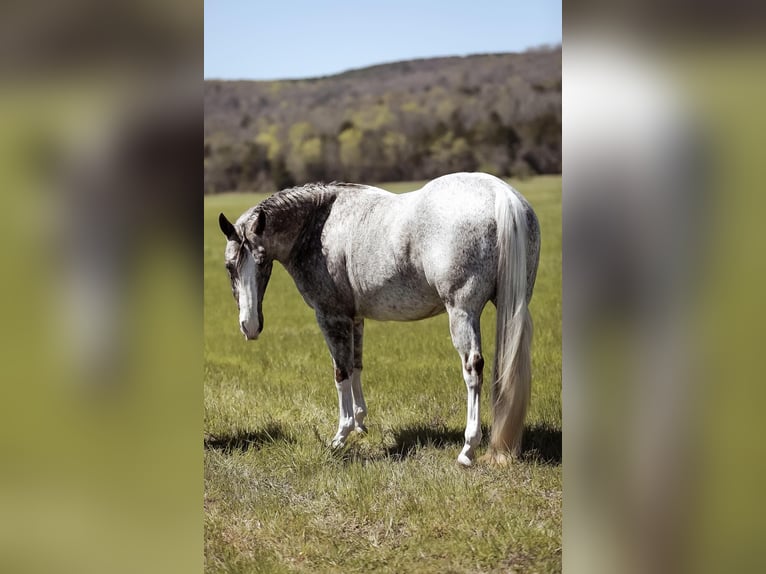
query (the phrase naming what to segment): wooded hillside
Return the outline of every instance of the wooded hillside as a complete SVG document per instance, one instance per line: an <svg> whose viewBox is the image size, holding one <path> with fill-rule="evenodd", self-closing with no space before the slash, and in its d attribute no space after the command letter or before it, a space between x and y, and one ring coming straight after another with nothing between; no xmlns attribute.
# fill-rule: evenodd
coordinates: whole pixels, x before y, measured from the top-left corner
<svg viewBox="0 0 766 574"><path fill-rule="evenodd" d="M204 81L205 131L204 153L206 194L234 190L271 191L311 181L375 182L428 179L453 171L484 171L505 177L561 172L561 48L557 47L516 54L497 54L404 61L356 70L322 78L276 81Z"/></svg>

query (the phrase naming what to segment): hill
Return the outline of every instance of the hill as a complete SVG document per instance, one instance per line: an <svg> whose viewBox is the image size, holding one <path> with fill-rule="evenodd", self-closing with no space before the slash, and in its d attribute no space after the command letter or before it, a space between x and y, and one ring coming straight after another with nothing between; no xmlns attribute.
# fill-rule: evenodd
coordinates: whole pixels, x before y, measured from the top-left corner
<svg viewBox="0 0 766 574"><path fill-rule="evenodd" d="M311 181L329 180L371 182L428 179L453 171L486 171L501 176L524 176L537 173L559 173L561 169L561 47L555 47L514 54L493 54L415 60L379 65L319 78L272 81L230 81L208 80L204 82L205 134L205 193L242 189L269 191Z"/></svg>

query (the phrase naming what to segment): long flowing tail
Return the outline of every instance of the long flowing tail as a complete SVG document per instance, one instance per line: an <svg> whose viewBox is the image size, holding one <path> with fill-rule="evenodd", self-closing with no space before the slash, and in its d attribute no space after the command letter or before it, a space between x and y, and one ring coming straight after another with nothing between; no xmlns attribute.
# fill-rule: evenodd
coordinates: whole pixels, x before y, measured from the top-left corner
<svg viewBox="0 0 766 574"><path fill-rule="evenodd" d="M497 322L496 329L496 348L492 389L493 421L489 450L486 457L492 462L505 463L509 453L514 456L520 455L523 429L531 392L531 363L532 319L528 309L527 290L528 236L526 207L522 200L510 189L498 189L495 203L499 254L496 296Z"/></svg>

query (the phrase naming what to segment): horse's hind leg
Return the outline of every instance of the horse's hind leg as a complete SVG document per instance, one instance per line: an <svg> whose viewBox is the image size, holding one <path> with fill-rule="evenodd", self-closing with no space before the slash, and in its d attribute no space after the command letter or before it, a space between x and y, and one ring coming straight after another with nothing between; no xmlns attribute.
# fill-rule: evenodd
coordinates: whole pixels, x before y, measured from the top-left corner
<svg viewBox="0 0 766 574"><path fill-rule="evenodd" d="M353 331L354 335L353 341L354 345L354 366L351 385L352 391L355 428L359 432L366 432L366 428L364 422L367 412L367 408L362 389L361 379L363 364L362 360L364 323L363 319L359 319L354 322L354 327Z"/></svg>
<svg viewBox="0 0 766 574"><path fill-rule="evenodd" d="M464 466L471 466L475 457L475 449L480 443L482 436L480 413L480 399L483 380L483 371L484 361L481 351L480 312L471 312L457 308L448 308L452 341L461 358L463 376L467 389L467 419L465 433L465 443L457 461Z"/></svg>
<svg viewBox="0 0 766 574"><path fill-rule="evenodd" d="M332 441L332 447L342 446L355 425L353 405L352 386L352 376L354 367L353 322L350 318L321 315L317 313L318 324L324 335L334 363L334 372L339 404L339 420L338 429Z"/></svg>

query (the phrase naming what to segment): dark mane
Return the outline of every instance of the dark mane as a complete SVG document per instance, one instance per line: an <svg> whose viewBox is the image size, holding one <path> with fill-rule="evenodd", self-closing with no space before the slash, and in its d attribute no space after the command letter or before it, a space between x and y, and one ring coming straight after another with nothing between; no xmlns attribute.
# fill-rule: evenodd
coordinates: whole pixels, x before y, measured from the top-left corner
<svg viewBox="0 0 766 574"><path fill-rule="evenodd" d="M328 200L334 199L340 191L361 189L366 187L360 184L337 182L332 182L328 184L316 183L285 189L274 194L259 204L255 209L263 212L267 215L275 215L287 210L306 205L308 203L317 207L324 204Z"/></svg>
<svg viewBox="0 0 766 574"><path fill-rule="evenodd" d="M303 212L312 211L317 208L331 204L339 194L348 191L357 191L368 187L360 184L338 182L334 181L328 184L322 183L313 183L286 189L277 192L241 215L237 222L240 227L247 228L259 211L263 213L279 226L288 223L297 209Z"/></svg>

